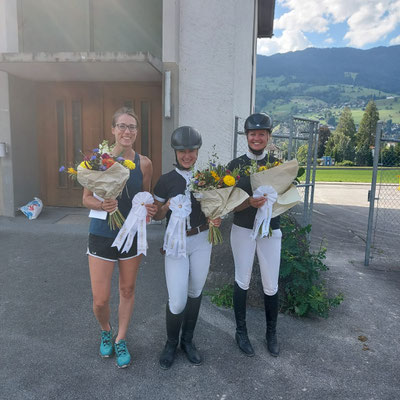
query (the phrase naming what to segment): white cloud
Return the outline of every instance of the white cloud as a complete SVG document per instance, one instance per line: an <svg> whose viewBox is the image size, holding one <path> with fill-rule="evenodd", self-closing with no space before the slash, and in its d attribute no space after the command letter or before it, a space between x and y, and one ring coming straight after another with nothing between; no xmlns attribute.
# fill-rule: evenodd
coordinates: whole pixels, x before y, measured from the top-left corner
<svg viewBox="0 0 400 400"><path fill-rule="evenodd" d="M304 49L311 46L311 42L307 39L301 31L295 30L285 30L280 37L274 36L270 39L258 39L257 44L257 53L264 55L269 55L277 53L283 53L291 51L303 50Z"/></svg>
<svg viewBox="0 0 400 400"><path fill-rule="evenodd" d="M384 38L400 24L400 0L324 0L277 0L280 4L289 10L279 18L275 19L274 24L275 29L281 29L285 33L288 29L292 38L299 38L303 36L303 45L306 39L303 33L312 32L323 33L328 31L331 24L336 23L347 22L348 30L343 39L348 40L349 45L357 47L362 47L369 43L373 43ZM279 48L280 43L287 44L287 40L283 40L284 33L281 38L276 38L275 43L262 46L271 48L276 47L281 51L285 51L283 47Z"/></svg>
<svg viewBox="0 0 400 400"><path fill-rule="evenodd" d="M330 37L329 37L323 41L326 42L324 43L330 44L334 43L334 39Z"/></svg>
<svg viewBox="0 0 400 400"><path fill-rule="evenodd" d="M400 35L394 38L390 41L390 45L396 45L400 44Z"/></svg>

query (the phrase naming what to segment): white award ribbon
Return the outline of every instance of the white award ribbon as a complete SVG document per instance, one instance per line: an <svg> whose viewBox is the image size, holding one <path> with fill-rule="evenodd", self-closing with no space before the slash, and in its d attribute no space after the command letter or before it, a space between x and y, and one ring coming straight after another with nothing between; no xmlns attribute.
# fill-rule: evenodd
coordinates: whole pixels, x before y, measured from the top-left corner
<svg viewBox="0 0 400 400"><path fill-rule="evenodd" d="M169 207L172 212L168 224L165 234L163 248L168 256L180 257L181 256L186 257L186 218L191 214L191 201L184 195L178 195L170 199L170 203Z"/></svg>
<svg viewBox="0 0 400 400"><path fill-rule="evenodd" d="M137 255L142 254L146 255L147 251L147 243L146 222L147 210L145 206L147 204L153 204L154 200L152 196L149 192L138 192L132 200L132 207L125 221L111 247L117 247L119 251L125 242L122 252L128 252L132 246L135 235L137 234Z"/></svg>
<svg viewBox="0 0 400 400"><path fill-rule="evenodd" d="M190 190L189 190L192 178L193 178L193 170L181 170L175 167L175 171L185 179L186 183L186 187L184 195L191 201ZM186 221L186 225L188 230L192 229L191 228L190 220L190 216L187 216Z"/></svg>
<svg viewBox="0 0 400 400"><path fill-rule="evenodd" d="M271 186L259 186L253 193L253 197L256 198L262 197L266 198L266 201L262 207L258 208L255 218L254 223L253 229L251 235L251 239L256 239L261 227L261 231L260 234L261 238L269 235L269 231L270 223L272 215L272 208L277 199L278 195L274 188Z"/></svg>

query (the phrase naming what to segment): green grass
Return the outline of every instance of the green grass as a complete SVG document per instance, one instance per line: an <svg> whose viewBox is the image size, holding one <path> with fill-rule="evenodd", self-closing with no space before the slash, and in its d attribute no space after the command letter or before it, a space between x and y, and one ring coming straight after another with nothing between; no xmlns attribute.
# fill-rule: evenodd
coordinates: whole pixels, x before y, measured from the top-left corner
<svg viewBox="0 0 400 400"><path fill-rule="evenodd" d="M328 167L324 168L318 168L316 172L316 182L345 182L366 183L370 183L372 180L372 168L364 168L360 169L350 168L342 168L338 169ZM399 178L396 176L400 176L400 167L395 169L385 169L378 171L378 182L397 184L399 184ZM299 179L301 180L304 179L304 176Z"/></svg>

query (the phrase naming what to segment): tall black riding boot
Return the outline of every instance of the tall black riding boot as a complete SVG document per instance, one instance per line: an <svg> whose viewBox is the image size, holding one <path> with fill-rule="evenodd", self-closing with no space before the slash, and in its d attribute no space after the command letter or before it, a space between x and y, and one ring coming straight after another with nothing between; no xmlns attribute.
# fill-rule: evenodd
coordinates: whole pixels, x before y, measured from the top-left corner
<svg viewBox="0 0 400 400"><path fill-rule="evenodd" d="M183 316L183 312L179 314L174 314L170 311L168 303L166 309L166 319L167 337L167 341L163 350L160 356L159 362L162 369L169 369L172 365L174 361L176 349L179 341L179 334L182 323Z"/></svg>
<svg viewBox="0 0 400 400"><path fill-rule="evenodd" d="M241 351L246 355L250 357L254 356L254 351L248 337L246 323L246 310L247 290L241 289L235 281L234 286L233 300L234 310L236 322L236 331L235 338L238 345Z"/></svg>
<svg viewBox="0 0 400 400"><path fill-rule="evenodd" d="M192 340L194 331L197 321L200 307L201 303L202 295L196 298L192 298L188 297L187 302L184 313L181 338L180 344L181 348L185 353L187 357L190 362L196 365L200 365L202 362L202 358L195 346Z"/></svg>
<svg viewBox="0 0 400 400"><path fill-rule="evenodd" d="M268 296L264 294L264 301L266 321L266 342L268 350L272 356L277 357L279 354L280 347L277 339L276 330L277 321L279 306L279 299L278 293L272 296Z"/></svg>

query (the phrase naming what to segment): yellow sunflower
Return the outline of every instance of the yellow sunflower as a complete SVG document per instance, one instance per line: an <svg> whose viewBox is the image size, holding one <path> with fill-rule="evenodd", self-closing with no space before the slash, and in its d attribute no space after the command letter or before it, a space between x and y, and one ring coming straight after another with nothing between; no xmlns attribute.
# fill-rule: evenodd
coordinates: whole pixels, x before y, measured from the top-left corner
<svg viewBox="0 0 400 400"><path fill-rule="evenodd" d="M236 182L234 177L230 175L226 175L225 177L224 175L223 181L227 186L231 186L235 185Z"/></svg>
<svg viewBox="0 0 400 400"><path fill-rule="evenodd" d="M216 172L214 171L210 171L211 174L216 182L220 180L220 178Z"/></svg>
<svg viewBox="0 0 400 400"><path fill-rule="evenodd" d="M77 172L74 168L70 167L67 172L72 175L77 175Z"/></svg>
<svg viewBox="0 0 400 400"><path fill-rule="evenodd" d="M132 170L136 168L136 166L134 162L130 160L124 160L123 165L129 169L130 170Z"/></svg>
<svg viewBox="0 0 400 400"><path fill-rule="evenodd" d="M263 171L269 169L265 166L260 166L259 169L259 171Z"/></svg>

